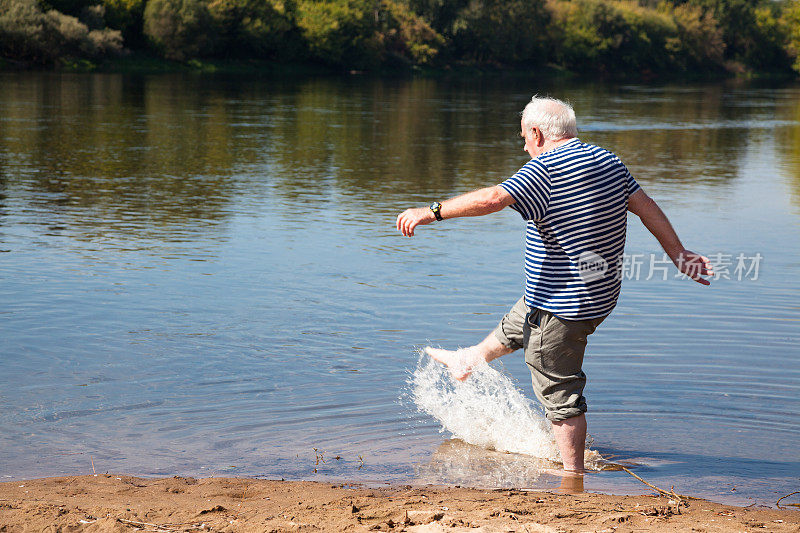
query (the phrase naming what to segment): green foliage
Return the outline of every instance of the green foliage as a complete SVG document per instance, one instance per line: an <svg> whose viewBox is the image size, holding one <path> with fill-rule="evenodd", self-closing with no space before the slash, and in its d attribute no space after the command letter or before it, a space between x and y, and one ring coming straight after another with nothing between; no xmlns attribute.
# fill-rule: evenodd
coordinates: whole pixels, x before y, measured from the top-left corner
<svg viewBox="0 0 800 533"><path fill-rule="evenodd" d="M786 46L787 54L793 62L793 68L795 72L800 73L800 1L796 0L790 0L787 4L782 14L781 22L785 30L787 41Z"/></svg>
<svg viewBox="0 0 800 533"><path fill-rule="evenodd" d="M484 63L514 64L544 61L547 47L547 28L550 16L543 0L409 0L408 5L430 24L431 28L443 36L443 50L447 56L455 59Z"/></svg>
<svg viewBox="0 0 800 533"><path fill-rule="evenodd" d="M286 59L296 56L300 45L298 32L296 30L296 11L294 1L288 0L210 0L209 11L216 25L220 40L217 50L224 55L229 56L245 55L249 56Z"/></svg>
<svg viewBox="0 0 800 533"><path fill-rule="evenodd" d="M53 63L60 59L75 61L79 59L99 59L118 54L122 49L122 38L120 32L107 29L90 29L76 18L51 9L44 13L35 0L0 0L0 52L3 56L17 60L46 64Z"/></svg>
<svg viewBox="0 0 800 533"><path fill-rule="evenodd" d="M160 51L166 59L181 60L209 54L213 49L216 36L212 17L204 0L148 0L144 13L144 33L151 41L154 47Z"/></svg>
<svg viewBox="0 0 800 533"><path fill-rule="evenodd" d="M789 31L781 19L781 14L774 3L761 6L755 8L753 26L748 45L742 57L743 61L752 69L760 71L785 71L791 68L792 58L788 48Z"/></svg>
<svg viewBox="0 0 800 533"><path fill-rule="evenodd" d="M781 72L800 71L800 0L0 0L0 54L10 59L46 63L68 58L76 66L81 58L92 61L120 51L123 40L133 50L149 47L165 58L184 61L199 59L305 61L356 69L398 65L440 65L452 62L505 65L553 64L576 71L614 74L701 72Z"/></svg>
<svg viewBox="0 0 800 533"><path fill-rule="evenodd" d="M116 29L121 31L127 45L133 47L142 47L145 43L143 36L143 23L145 4L145 0L102 0L102 4L105 8L105 19L109 27Z"/></svg>
<svg viewBox="0 0 800 533"><path fill-rule="evenodd" d="M705 69L720 69L724 60L725 44L721 29L715 18L698 6L694 6L687 4L670 9L670 5L662 3L660 9L670 13L674 19L677 27L677 34L668 38L666 44L667 49L674 59L676 66L682 70Z"/></svg>
<svg viewBox="0 0 800 533"><path fill-rule="evenodd" d="M379 40L377 34L379 18L379 3L374 0L332 0L323 2L312 0L300 0L297 5L297 23L312 58L333 65L348 65L358 68L376 66L380 57Z"/></svg>
<svg viewBox="0 0 800 533"><path fill-rule="evenodd" d="M726 58L732 58L739 57L745 52L751 38L755 17L755 5L760 2L751 0L677 0L675 4L686 3L700 7L712 15L718 21L723 32L723 38L726 44Z"/></svg>
<svg viewBox="0 0 800 533"><path fill-rule="evenodd" d="M409 9L416 13L429 23L433 30L449 39L452 35L452 29L461 12L469 6L470 0L408 0Z"/></svg>
<svg viewBox="0 0 800 533"><path fill-rule="evenodd" d="M582 70L598 70L610 72L629 72L646 69L657 71L662 71L674 65L674 50L668 49L668 43L673 42L678 34L678 26L675 20L665 13L639 6L637 2L589 0L565 1L558 0L550 2L549 6L553 14L552 37L555 58L570 67Z"/></svg>
<svg viewBox="0 0 800 533"><path fill-rule="evenodd" d="M40 0L39 5L45 13L50 10L55 10L70 16L79 17L84 9L96 4L97 0Z"/></svg>
<svg viewBox="0 0 800 533"><path fill-rule="evenodd" d="M458 12L451 25L452 47L457 58L483 62L495 62L503 64L513 64L525 62L543 62L546 43L546 31L550 17L542 0L474 0Z"/></svg>
<svg viewBox="0 0 800 533"><path fill-rule="evenodd" d="M780 4L772 0L673 0L672 5L689 5L698 7L717 20L722 32L722 38L726 45L725 58L732 64L739 64L752 70L788 70L791 60L787 48L787 32L781 21Z"/></svg>
<svg viewBox="0 0 800 533"><path fill-rule="evenodd" d="M398 2L389 0L383 0L380 5L379 20L379 40L385 53L404 62L408 62L416 64L428 64L434 61L445 41L424 19L411 11L404 5Z"/></svg>

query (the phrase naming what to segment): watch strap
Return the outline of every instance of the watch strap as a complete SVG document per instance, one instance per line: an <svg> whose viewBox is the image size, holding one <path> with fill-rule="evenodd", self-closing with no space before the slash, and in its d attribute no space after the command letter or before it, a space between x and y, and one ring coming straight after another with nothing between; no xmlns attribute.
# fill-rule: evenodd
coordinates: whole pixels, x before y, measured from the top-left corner
<svg viewBox="0 0 800 533"><path fill-rule="evenodd" d="M430 206L430 208L434 215L437 221L442 221L443 219L441 215L441 209L442 205L439 201L434 201Z"/></svg>

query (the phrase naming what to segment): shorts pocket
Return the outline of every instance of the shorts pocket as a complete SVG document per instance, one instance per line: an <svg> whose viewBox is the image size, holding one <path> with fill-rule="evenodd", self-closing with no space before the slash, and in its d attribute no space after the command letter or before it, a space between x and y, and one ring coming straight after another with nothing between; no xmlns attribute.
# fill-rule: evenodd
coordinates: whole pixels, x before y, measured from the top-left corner
<svg viewBox="0 0 800 533"><path fill-rule="evenodd" d="M525 320L527 325L533 329L539 329L541 320L541 311L537 308L531 308L530 312L526 313Z"/></svg>

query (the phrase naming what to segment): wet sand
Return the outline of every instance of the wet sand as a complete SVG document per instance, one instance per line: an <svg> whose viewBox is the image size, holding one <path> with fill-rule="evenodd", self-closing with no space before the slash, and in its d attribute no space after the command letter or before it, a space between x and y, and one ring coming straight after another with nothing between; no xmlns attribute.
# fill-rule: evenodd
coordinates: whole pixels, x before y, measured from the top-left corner
<svg viewBox="0 0 800 533"><path fill-rule="evenodd" d="M644 494L640 496L618 496L584 493L573 494L508 489L487 490L452 487L397 487L381 488L313 482L297 482L231 478L138 478L125 475L99 474L0 483L0 532L33 531L204 531L269 532L297 531L516 532L581 532L676 531L735 532L747 531L800 532L800 511L726 506L702 500L691 500L685 506L667 498ZM568 479L562 487L562 492L576 489Z"/></svg>

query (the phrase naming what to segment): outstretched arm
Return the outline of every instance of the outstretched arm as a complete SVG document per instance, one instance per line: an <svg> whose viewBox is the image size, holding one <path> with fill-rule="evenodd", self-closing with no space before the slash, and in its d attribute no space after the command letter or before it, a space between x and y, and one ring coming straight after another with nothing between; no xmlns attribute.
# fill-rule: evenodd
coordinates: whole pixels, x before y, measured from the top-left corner
<svg viewBox="0 0 800 533"><path fill-rule="evenodd" d="M646 227L657 239L666 253L680 271L699 283L709 285L710 281L700 276L713 275L713 269L708 258L685 249L668 219L656 202L640 189L630 196L628 203L628 210L638 216Z"/></svg>
<svg viewBox="0 0 800 533"><path fill-rule="evenodd" d="M444 201L441 208L440 213L443 219L484 215L499 211L516 202L501 186L492 186L467 193ZM414 236L414 229L419 225L430 224L436 220L432 211L427 207L408 209L397 216L397 229L404 235L410 237Z"/></svg>

